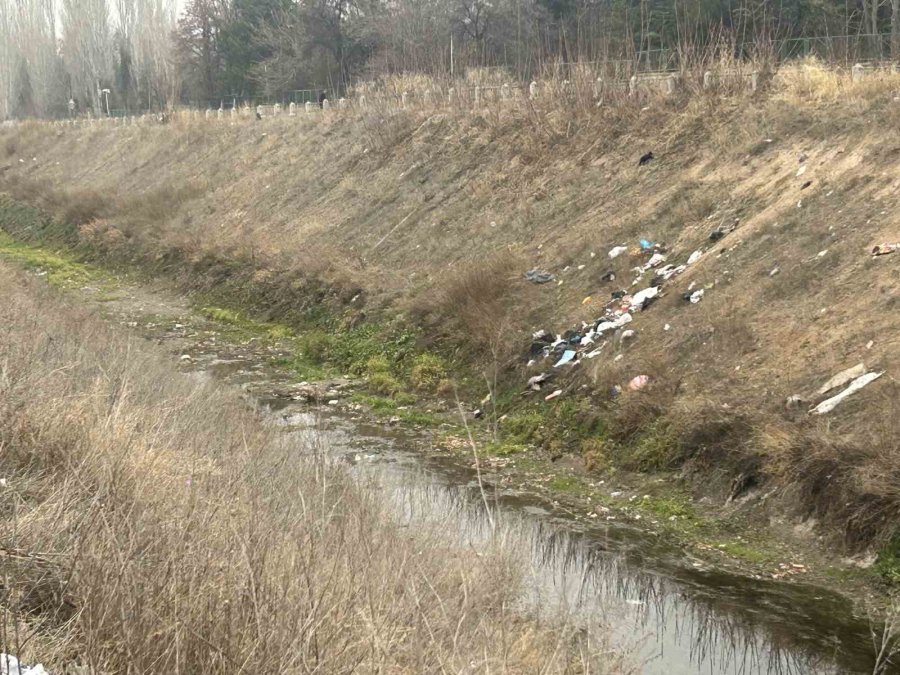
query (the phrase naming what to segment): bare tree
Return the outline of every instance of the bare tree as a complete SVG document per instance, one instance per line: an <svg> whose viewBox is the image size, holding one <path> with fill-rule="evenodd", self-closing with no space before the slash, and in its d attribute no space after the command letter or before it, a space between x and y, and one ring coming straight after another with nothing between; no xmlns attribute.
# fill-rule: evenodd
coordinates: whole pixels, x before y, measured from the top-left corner
<svg viewBox="0 0 900 675"><path fill-rule="evenodd" d="M104 108L101 100L103 85L110 81L112 73L112 49L110 32L109 7L106 0L62 0L61 16L63 43L63 55L66 67L72 82L72 87L77 97L90 102L98 116Z"/></svg>

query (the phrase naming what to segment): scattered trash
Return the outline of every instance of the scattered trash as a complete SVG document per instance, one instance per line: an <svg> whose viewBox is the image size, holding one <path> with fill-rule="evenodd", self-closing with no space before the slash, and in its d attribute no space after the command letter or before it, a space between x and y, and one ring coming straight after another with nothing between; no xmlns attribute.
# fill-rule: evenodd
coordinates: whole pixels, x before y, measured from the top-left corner
<svg viewBox="0 0 900 675"><path fill-rule="evenodd" d="M617 246L609 250L608 255L610 259L614 259L623 253L627 252L627 247L623 246Z"/></svg>
<svg viewBox="0 0 900 675"><path fill-rule="evenodd" d="M585 305L591 302L592 300L592 296L586 296L582 301L582 305Z"/></svg>
<svg viewBox="0 0 900 675"><path fill-rule="evenodd" d="M803 190L807 188L812 185L812 181L808 180L804 182L800 185L800 190Z"/></svg>
<svg viewBox="0 0 900 675"><path fill-rule="evenodd" d="M900 251L900 243L896 243L890 244L886 243L874 246L871 253L873 257L881 256L891 254Z"/></svg>
<svg viewBox="0 0 900 675"><path fill-rule="evenodd" d="M483 411L480 409L476 409L473 413L473 418L475 419L479 419L483 417Z"/></svg>
<svg viewBox="0 0 900 675"><path fill-rule="evenodd" d="M671 328L670 324L666 323L663 328L664 331L669 331Z"/></svg>
<svg viewBox="0 0 900 675"><path fill-rule="evenodd" d="M38 664L33 666L28 666L21 664L17 658L12 655L4 653L0 653L0 675L49 675L48 671L44 668L42 664Z"/></svg>
<svg viewBox="0 0 900 675"><path fill-rule="evenodd" d="M328 405L331 406L335 406L339 404L339 400L335 399L332 399L328 401Z"/></svg>
<svg viewBox="0 0 900 675"><path fill-rule="evenodd" d="M874 344L874 342L875 341L871 340L866 344L866 349L869 350L871 349Z"/></svg>
<svg viewBox="0 0 900 675"><path fill-rule="evenodd" d="M639 166L644 166L654 159L653 151L649 151L641 156L639 160Z"/></svg>
<svg viewBox="0 0 900 675"><path fill-rule="evenodd" d="M623 290L618 290L611 293L611 298L614 300L622 299L623 298L627 295L627 291Z"/></svg>
<svg viewBox="0 0 900 675"><path fill-rule="evenodd" d="M8 485L8 480L5 478L0 478L0 488L6 488Z"/></svg>
<svg viewBox="0 0 900 675"><path fill-rule="evenodd" d="M822 415L830 412L847 397L860 390L876 379L883 375L883 372L871 372L857 378L851 382L849 386L838 394L820 403L810 410L810 414Z"/></svg>
<svg viewBox="0 0 900 675"><path fill-rule="evenodd" d="M768 277L773 277L780 273L780 268L776 266L769 272Z"/></svg>
<svg viewBox="0 0 900 675"><path fill-rule="evenodd" d="M665 256L659 253L654 253L651 257L649 261L644 265L643 270L645 271L658 266L664 262L665 262L666 258Z"/></svg>
<svg viewBox="0 0 900 675"><path fill-rule="evenodd" d="M601 281L606 282L610 282L615 280L616 276L614 272L610 270L605 273L601 276Z"/></svg>
<svg viewBox="0 0 900 675"><path fill-rule="evenodd" d="M648 301L656 297L659 293L659 288L655 286L651 286L635 294L632 298L631 304L632 308L638 308L642 310L647 306Z"/></svg>
<svg viewBox="0 0 900 675"><path fill-rule="evenodd" d="M653 248L654 244L648 240L646 239L640 239L639 244L642 250L649 250Z"/></svg>
<svg viewBox="0 0 900 675"><path fill-rule="evenodd" d="M828 254L828 248L817 253L816 258L821 258Z"/></svg>
<svg viewBox="0 0 900 675"><path fill-rule="evenodd" d="M601 345L601 346L586 354L584 358L592 359L599 355L600 354L602 350L604 345Z"/></svg>
<svg viewBox="0 0 900 675"><path fill-rule="evenodd" d="M187 354L183 354L180 358L181 361L186 361L184 362L190 361L192 360L191 356Z"/></svg>
<svg viewBox="0 0 900 675"><path fill-rule="evenodd" d="M624 331L621 336L622 341L633 338L636 334L637 333L633 330L629 329L629 330Z"/></svg>
<svg viewBox="0 0 900 675"><path fill-rule="evenodd" d="M817 390L817 395L823 395L831 390L844 385L853 380L865 374L868 370L863 362L834 375Z"/></svg>
<svg viewBox="0 0 900 675"><path fill-rule="evenodd" d="M786 398L785 407L790 410L799 408L804 405L805 401L803 398L797 395L793 395Z"/></svg>
<svg viewBox="0 0 900 675"><path fill-rule="evenodd" d="M695 250L689 257L687 263L688 266L693 264L697 262L701 258L703 254L703 250Z"/></svg>
<svg viewBox="0 0 900 675"><path fill-rule="evenodd" d="M637 391L642 389L648 384L649 380L649 376L645 375L638 375L631 380L628 385L629 389L633 391Z"/></svg>
<svg viewBox="0 0 900 675"><path fill-rule="evenodd" d="M555 275L551 273L534 268L524 274L525 279L538 284L543 284L555 280Z"/></svg>
<svg viewBox="0 0 900 675"><path fill-rule="evenodd" d="M563 365L567 364L571 362L575 359L576 354L576 350L566 350L562 356L559 360L554 366L555 369Z"/></svg>
<svg viewBox="0 0 900 675"><path fill-rule="evenodd" d="M705 293L704 289L699 289L689 294L685 294L687 298L691 304L695 304L699 303L702 299Z"/></svg>
<svg viewBox="0 0 900 675"><path fill-rule="evenodd" d="M548 395L545 397L545 401L549 401L554 399L558 397L562 394L562 390L561 389L557 389L552 393Z"/></svg>
<svg viewBox="0 0 900 675"><path fill-rule="evenodd" d="M735 220L731 225L725 226L721 225L709 235L709 239L714 242L720 240L733 231L737 227L739 223L739 219L735 219Z"/></svg>
<svg viewBox="0 0 900 675"><path fill-rule="evenodd" d="M613 359L615 363L623 359L624 357L624 355L623 354L619 354Z"/></svg>
<svg viewBox="0 0 900 675"><path fill-rule="evenodd" d="M529 388L533 391L540 391L543 383L547 381L550 377L545 373L541 373L541 374L533 376L528 380L527 384Z"/></svg>
<svg viewBox="0 0 900 675"><path fill-rule="evenodd" d="M796 175L798 177L802 176L806 171L807 167L803 165L798 168Z"/></svg>

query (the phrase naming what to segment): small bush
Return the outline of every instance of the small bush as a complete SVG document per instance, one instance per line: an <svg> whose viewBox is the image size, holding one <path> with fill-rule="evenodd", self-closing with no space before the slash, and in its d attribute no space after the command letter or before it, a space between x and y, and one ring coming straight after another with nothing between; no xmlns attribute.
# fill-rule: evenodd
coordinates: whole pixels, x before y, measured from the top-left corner
<svg viewBox="0 0 900 675"><path fill-rule="evenodd" d="M300 342L300 350L305 357L317 363L322 363L328 360L334 349L334 337L323 331L310 331L301 337Z"/></svg>
<svg viewBox="0 0 900 675"><path fill-rule="evenodd" d="M448 370L446 365L443 359L437 355L425 352L416 356L410 373L410 381L413 386L418 389L432 391L436 390L441 382L447 378Z"/></svg>
<svg viewBox="0 0 900 675"><path fill-rule="evenodd" d="M378 394L386 396L393 396L399 393L402 388L402 384L393 376L388 373L382 372L376 372L369 376L367 380L369 386L371 390Z"/></svg>

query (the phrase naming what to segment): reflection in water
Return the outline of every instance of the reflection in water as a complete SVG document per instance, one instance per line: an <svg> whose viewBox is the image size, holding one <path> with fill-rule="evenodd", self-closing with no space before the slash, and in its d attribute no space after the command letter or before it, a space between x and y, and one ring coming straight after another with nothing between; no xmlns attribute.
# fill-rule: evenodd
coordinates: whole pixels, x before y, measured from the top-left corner
<svg viewBox="0 0 900 675"><path fill-rule="evenodd" d="M439 531L445 543L484 550L491 545L500 547L523 567L522 609L533 614L561 616L584 626L601 626L613 647L633 655L643 673L775 674L872 672L872 655L866 627L854 621L844 600L818 589L761 581L693 567L684 557L652 535L617 522L591 528L554 514L553 507L536 497L491 491L484 500L471 472L403 449L402 434L332 416L324 421L304 413L286 418L296 431L332 455L350 460L359 479L374 482L402 525L426 531ZM406 447L414 449L415 438L406 438Z"/></svg>

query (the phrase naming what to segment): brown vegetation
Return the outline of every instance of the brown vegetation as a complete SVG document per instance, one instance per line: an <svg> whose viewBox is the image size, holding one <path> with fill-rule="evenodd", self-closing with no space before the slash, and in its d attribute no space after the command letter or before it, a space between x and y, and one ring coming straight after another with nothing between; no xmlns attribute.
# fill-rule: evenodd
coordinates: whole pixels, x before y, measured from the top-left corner
<svg viewBox="0 0 900 675"><path fill-rule="evenodd" d="M860 82L811 62L780 69L756 94L727 81L713 92L701 93L692 79L686 92L669 97L643 90L631 98L617 92L602 106L562 96L473 109L415 105L404 111L378 109L224 124L182 120L165 127L43 129L31 125L3 133L18 149L3 174L3 187L29 199L50 184L72 195L99 192L112 206L102 212L103 231L136 257L176 255L204 273L216 262L216 285L239 275L267 291L262 309L272 311L308 291L301 281L311 276L346 299L358 297L350 312L370 316L411 306L428 315L429 338L464 342L473 359L504 364L518 352L524 365L530 329L562 330L597 317L613 289L630 288L639 236L665 243L671 262L684 262L693 250L704 249L702 259L666 287L659 301L635 318L636 338L581 366L581 378L593 386L617 442L644 445L640 466L671 466L686 462L722 474L727 487L734 476L752 469L756 480L797 487L802 511L828 518L854 542L890 539L900 521L900 497L894 475L898 433L894 427L898 352L896 255L873 260L867 253L877 243L896 240L900 113L895 97L900 81L893 72L873 72ZM832 374L861 361L888 374L822 419L785 407L788 396L808 398ZM137 196L169 194L168 208L149 210L152 227L129 206ZM651 377L649 389L609 402L608 389L643 373ZM534 266L556 273L562 284L531 285L520 276ZM696 306L680 297L692 282L707 292ZM736 230L717 243L708 240L713 228L737 222ZM631 248L612 262L605 253L619 243ZM650 149L657 159L640 168L637 159ZM506 375L521 387L523 367ZM619 275L615 284L601 281L608 269Z"/></svg>
<svg viewBox="0 0 900 675"><path fill-rule="evenodd" d="M413 534L395 525L376 495L315 449L279 434L234 394L175 371L147 344L111 331L88 312L67 307L40 285L0 266L0 354L0 517L3 523L0 547L2 651L41 661L55 672L77 662L94 672L175 673L518 672L598 672L583 641L512 612L519 576L498 545L479 551L452 549L425 528Z"/></svg>

